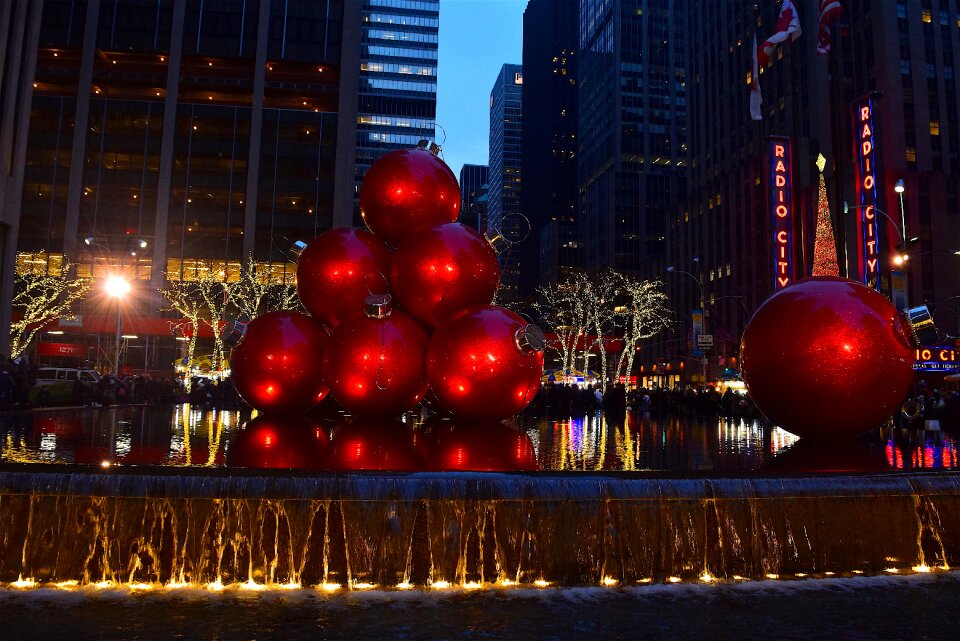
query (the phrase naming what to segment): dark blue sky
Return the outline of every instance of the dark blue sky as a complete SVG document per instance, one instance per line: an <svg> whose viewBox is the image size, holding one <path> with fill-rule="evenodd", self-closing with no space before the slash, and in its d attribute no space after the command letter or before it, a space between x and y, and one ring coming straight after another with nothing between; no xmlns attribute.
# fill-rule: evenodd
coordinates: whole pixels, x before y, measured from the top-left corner
<svg viewBox="0 0 960 641"><path fill-rule="evenodd" d="M446 140L443 144L443 156L458 178L462 164L488 164L489 95L501 67L505 63L522 64L522 14L527 4L526 0L440 0L440 12L438 88L438 121L437 141L441 142L446 131Z"/></svg>

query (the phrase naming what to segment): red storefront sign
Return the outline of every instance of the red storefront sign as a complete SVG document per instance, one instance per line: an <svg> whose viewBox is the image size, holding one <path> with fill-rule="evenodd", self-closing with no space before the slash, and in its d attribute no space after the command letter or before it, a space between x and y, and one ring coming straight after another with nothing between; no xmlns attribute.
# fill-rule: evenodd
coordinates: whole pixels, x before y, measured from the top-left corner
<svg viewBox="0 0 960 641"><path fill-rule="evenodd" d="M37 347L37 355L50 356L75 357L84 358L88 355L88 349L87 345L81 344L40 342Z"/></svg>

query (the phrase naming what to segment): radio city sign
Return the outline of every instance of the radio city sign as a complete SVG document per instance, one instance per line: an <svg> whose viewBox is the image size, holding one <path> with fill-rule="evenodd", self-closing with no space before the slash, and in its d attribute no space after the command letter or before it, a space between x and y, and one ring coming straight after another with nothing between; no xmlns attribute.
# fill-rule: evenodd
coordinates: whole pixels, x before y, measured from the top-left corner
<svg viewBox="0 0 960 641"><path fill-rule="evenodd" d="M769 169L768 174L769 209L772 216L774 289L779 290L791 284L794 278L793 252L792 147L790 138L771 136L768 140Z"/></svg>
<svg viewBox="0 0 960 641"><path fill-rule="evenodd" d="M958 355L957 350L951 347L941 346L943 347L924 347L915 350L915 361L913 367L914 370L923 371L956 371L960 370L960 355Z"/></svg>
<svg viewBox="0 0 960 641"><path fill-rule="evenodd" d="M881 227L878 220L877 208L880 204L880 188L879 184L877 126L875 114L876 100L873 94L856 102L854 106L854 127L856 190L859 215L857 225L859 238L858 249L858 263L861 280L867 285L880 290L880 267L879 260L881 245Z"/></svg>

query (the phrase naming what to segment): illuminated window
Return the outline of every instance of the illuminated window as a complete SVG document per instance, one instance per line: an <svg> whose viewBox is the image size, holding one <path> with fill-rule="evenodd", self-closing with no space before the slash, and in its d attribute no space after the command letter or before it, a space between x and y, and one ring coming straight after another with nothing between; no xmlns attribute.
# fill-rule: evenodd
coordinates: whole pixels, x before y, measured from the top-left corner
<svg viewBox="0 0 960 641"><path fill-rule="evenodd" d="M930 121L929 126L929 130L931 135L940 136L940 125L939 121Z"/></svg>
<svg viewBox="0 0 960 641"><path fill-rule="evenodd" d="M924 23L931 23L932 19L931 10L927 9L923 9L921 12L921 18Z"/></svg>
<svg viewBox="0 0 960 641"><path fill-rule="evenodd" d="M916 149L912 147L908 147L906 150L906 160L909 162L916 162Z"/></svg>

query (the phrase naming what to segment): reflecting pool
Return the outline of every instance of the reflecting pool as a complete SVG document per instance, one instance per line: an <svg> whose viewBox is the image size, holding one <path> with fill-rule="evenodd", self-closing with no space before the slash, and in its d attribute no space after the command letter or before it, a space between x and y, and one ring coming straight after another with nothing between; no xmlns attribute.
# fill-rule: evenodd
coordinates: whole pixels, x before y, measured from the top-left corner
<svg viewBox="0 0 960 641"><path fill-rule="evenodd" d="M313 418L252 416L248 413L194 408L188 404L174 407L123 407L41 412L0 416L0 462L74 464L103 468L145 466L182 466L220 468L295 469L309 471L497 471L674 473L699 475L753 471L779 473L808 472L866 472L960 468L956 438L943 432L878 429L860 441L817 444L801 441L788 432L756 422L721 418L632 412L612 417L597 413L563 419L519 417L510 421L470 423L409 414L398 420L367 420L338 415Z"/></svg>

